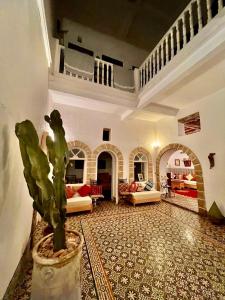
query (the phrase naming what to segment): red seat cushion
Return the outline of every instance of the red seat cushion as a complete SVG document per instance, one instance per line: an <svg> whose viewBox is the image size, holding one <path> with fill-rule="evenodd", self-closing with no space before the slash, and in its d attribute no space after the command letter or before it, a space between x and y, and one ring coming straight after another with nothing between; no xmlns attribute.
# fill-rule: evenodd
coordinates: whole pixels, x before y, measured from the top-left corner
<svg viewBox="0 0 225 300"><path fill-rule="evenodd" d="M74 191L73 187L69 186L66 186L66 198L69 199L67 198L72 198L75 193L75 189Z"/></svg>
<svg viewBox="0 0 225 300"><path fill-rule="evenodd" d="M81 197L84 197L90 195L91 191L91 187L87 185L84 185L77 190L77 191Z"/></svg>

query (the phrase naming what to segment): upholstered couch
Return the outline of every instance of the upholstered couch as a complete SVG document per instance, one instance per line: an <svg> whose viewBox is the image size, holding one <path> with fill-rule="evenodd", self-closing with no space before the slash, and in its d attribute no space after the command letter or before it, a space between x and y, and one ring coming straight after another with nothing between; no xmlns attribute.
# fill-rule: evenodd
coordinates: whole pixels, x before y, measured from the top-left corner
<svg viewBox="0 0 225 300"><path fill-rule="evenodd" d="M119 186L119 195L121 199L125 199L131 202L134 206L137 204L153 202L160 202L161 200L161 195L162 193L158 191L153 188L149 191L143 190L146 184L146 182L136 182L135 184L141 187L141 191L129 192L126 190L128 186L128 183L120 183Z"/></svg>
<svg viewBox="0 0 225 300"><path fill-rule="evenodd" d="M142 191L138 192L130 193L130 197L128 198L131 203L135 206L137 204L153 202L160 202L161 200L161 192L157 191L153 189L150 191Z"/></svg>
<svg viewBox="0 0 225 300"><path fill-rule="evenodd" d="M70 186L74 189L75 193L72 198L67 198L67 204L66 209L67 213L70 213L84 211L91 211L91 213L93 209L92 200L90 196L81 197L77 192L77 190L84 184L69 184L66 186Z"/></svg>

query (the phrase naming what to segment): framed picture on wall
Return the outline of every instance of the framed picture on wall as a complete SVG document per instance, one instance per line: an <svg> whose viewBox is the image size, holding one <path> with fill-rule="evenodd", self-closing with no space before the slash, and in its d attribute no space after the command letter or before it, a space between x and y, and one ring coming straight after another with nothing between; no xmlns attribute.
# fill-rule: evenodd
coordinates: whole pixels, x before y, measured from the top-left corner
<svg viewBox="0 0 225 300"><path fill-rule="evenodd" d="M180 166L180 159L175 159L175 166Z"/></svg>
<svg viewBox="0 0 225 300"><path fill-rule="evenodd" d="M141 173L138 174L138 179L139 181L143 181L144 179L143 174Z"/></svg>

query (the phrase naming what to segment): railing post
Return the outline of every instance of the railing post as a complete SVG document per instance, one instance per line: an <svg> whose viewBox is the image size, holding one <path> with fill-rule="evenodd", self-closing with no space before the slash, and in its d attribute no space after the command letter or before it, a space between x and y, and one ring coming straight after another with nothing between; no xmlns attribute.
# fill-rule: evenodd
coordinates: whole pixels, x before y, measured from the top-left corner
<svg viewBox="0 0 225 300"><path fill-rule="evenodd" d="M223 7L223 0L218 0L218 13Z"/></svg>
<svg viewBox="0 0 225 300"><path fill-rule="evenodd" d="M185 12L184 15L182 17L182 21L183 35L183 47L186 45L187 41L186 31L185 18Z"/></svg>
<svg viewBox="0 0 225 300"><path fill-rule="evenodd" d="M140 88L140 73L138 68L135 68L134 71L134 80L135 92L138 92Z"/></svg>
<svg viewBox="0 0 225 300"><path fill-rule="evenodd" d="M193 38L194 34L193 20L192 7L192 3L191 3L189 11L189 16L190 30L190 40Z"/></svg>
<svg viewBox="0 0 225 300"><path fill-rule="evenodd" d="M180 37L179 26L179 22L180 20L177 21L176 29L176 33L177 47L177 54L180 50Z"/></svg>
<svg viewBox="0 0 225 300"><path fill-rule="evenodd" d="M199 29L198 27L198 32L202 29L203 25L202 20L202 15L201 4L200 0L197 0L197 9L198 19L198 23Z"/></svg>
<svg viewBox="0 0 225 300"><path fill-rule="evenodd" d="M149 80L149 64L147 59L146 68L146 82L150 81Z"/></svg>
<svg viewBox="0 0 225 300"><path fill-rule="evenodd" d="M152 72L153 76L154 77L156 73L155 70L155 55L154 52L152 58L153 56L153 74Z"/></svg>
<svg viewBox="0 0 225 300"><path fill-rule="evenodd" d="M111 87L115 86L114 85L114 74L113 65L111 65Z"/></svg>
<svg viewBox="0 0 225 300"><path fill-rule="evenodd" d="M166 65L168 63L169 59L169 54L168 41L168 34L165 39L165 43L166 57Z"/></svg>
<svg viewBox="0 0 225 300"><path fill-rule="evenodd" d="M102 85L104 85L104 74L105 64L106 63L102 62Z"/></svg>
<svg viewBox="0 0 225 300"><path fill-rule="evenodd" d="M206 0L207 10L207 24L212 18L211 3L211 0Z"/></svg>
<svg viewBox="0 0 225 300"><path fill-rule="evenodd" d="M99 60L97 58L97 83L99 83Z"/></svg>
<svg viewBox="0 0 225 300"><path fill-rule="evenodd" d="M152 79L153 75L152 62L152 55L150 58L150 79Z"/></svg>
<svg viewBox="0 0 225 300"><path fill-rule="evenodd" d="M144 63L143 70L143 87L145 84L145 65Z"/></svg>
<svg viewBox="0 0 225 300"><path fill-rule="evenodd" d="M156 51L156 55L157 59L156 57L157 65L157 73L158 73L160 69L159 66L159 52L160 48L158 46L158 49Z"/></svg>
<svg viewBox="0 0 225 300"><path fill-rule="evenodd" d="M171 58L175 57L174 56L174 33L173 35L174 31L174 27L172 27L171 34L170 33L171 39Z"/></svg>
<svg viewBox="0 0 225 300"><path fill-rule="evenodd" d="M164 40L161 45L161 69L164 65Z"/></svg>

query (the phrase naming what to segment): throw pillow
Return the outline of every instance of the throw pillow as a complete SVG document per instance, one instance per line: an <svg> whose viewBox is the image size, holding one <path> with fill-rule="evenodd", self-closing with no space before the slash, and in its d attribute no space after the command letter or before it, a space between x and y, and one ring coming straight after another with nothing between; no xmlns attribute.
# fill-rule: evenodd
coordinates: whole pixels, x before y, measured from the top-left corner
<svg viewBox="0 0 225 300"><path fill-rule="evenodd" d="M133 193L137 191L137 184L134 182L132 182L129 187L129 192L132 192Z"/></svg>
<svg viewBox="0 0 225 300"><path fill-rule="evenodd" d="M121 193L130 191L129 190L129 184L127 183L119 183L119 192Z"/></svg>
<svg viewBox="0 0 225 300"><path fill-rule="evenodd" d="M191 181L193 177L191 174L189 174L186 176L187 180Z"/></svg>
<svg viewBox="0 0 225 300"><path fill-rule="evenodd" d="M153 183L152 180L148 180L144 189L144 190L149 191L151 191L153 187Z"/></svg>
<svg viewBox="0 0 225 300"><path fill-rule="evenodd" d="M72 198L75 193L75 189L74 191L73 187L69 186L66 186L66 192L65 190L66 194L66 198L69 199L67 198Z"/></svg>
<svg viewBox="0 0 225 300"><path fill-rule="evenodd" d="M91 187L87 185L84 185L77 190L77 191L80 195L82 197L88 196L91 192Z"/></svg>
<svg viewBox="0 0 225 300"><path fill-rule="evenodd" d="M140 183L139 185L138 183L137 192L141 192L144 191L144 186Z"/></svg>

